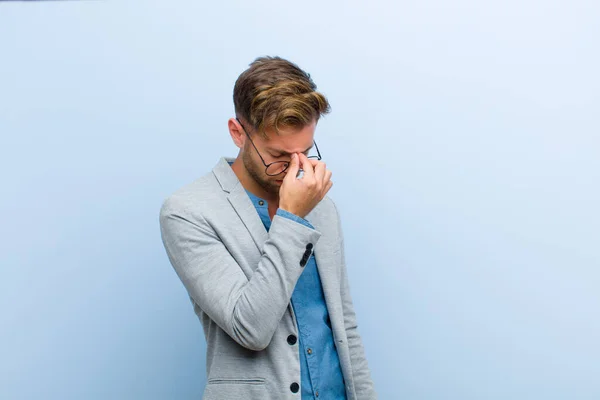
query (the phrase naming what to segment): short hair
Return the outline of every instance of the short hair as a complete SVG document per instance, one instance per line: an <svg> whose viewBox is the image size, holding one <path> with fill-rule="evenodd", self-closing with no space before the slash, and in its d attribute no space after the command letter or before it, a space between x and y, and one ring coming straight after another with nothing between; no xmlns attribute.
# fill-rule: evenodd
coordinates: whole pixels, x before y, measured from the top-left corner
<svg viewBox="0 0 600 400"><path fill-rule="evenodd" d="M266 56L258 58L239 76L234 85L233 98L236 116L246 121L261 135L268 140L266 129L274 129L278 135L280 128L288 127L301 128L331 111L330 104L322 93L316 91L317 87L308 73L299 68L296 64L276 56Z"/></svg>

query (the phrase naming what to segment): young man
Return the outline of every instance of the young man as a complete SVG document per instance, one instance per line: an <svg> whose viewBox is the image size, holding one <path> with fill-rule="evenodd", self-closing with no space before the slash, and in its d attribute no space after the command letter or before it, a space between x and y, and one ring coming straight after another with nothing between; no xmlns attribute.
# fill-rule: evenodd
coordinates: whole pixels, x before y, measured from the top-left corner
<svg viewBox="0 0 600 400"><path fill-rule="evenodd" d="M195 311L202 323L207 344L207 381L202 400L282 400L286 399L361 400L377 399L359 332L348 284L340 219L334 203L326 194L332 186L331 173L327 168L313 139L319 117L329 112L329 105L308 74L292 63L278 57L260 57L237 79L234 89L235 117L228 120L229 133L239 150L237 159L222 157L211 172L178 190L165 200L160 213L162 239L171 263L188 292Z"/></svg>

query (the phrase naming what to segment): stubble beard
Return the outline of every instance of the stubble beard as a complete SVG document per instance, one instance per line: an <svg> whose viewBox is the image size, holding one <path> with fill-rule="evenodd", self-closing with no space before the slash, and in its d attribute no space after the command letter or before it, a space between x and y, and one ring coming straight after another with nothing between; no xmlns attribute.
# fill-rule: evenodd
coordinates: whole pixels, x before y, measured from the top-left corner
<svg viewBox="0 0 600 400"><path fill-rule="evenodd" d="M279 195L280 186L271 181L267 179L268 175L266 175L265 168L263 164L257 165L246 150L243 155L242 159L244 166L249 174L255 182L269 194L275 198L277 198Z"/></svg>

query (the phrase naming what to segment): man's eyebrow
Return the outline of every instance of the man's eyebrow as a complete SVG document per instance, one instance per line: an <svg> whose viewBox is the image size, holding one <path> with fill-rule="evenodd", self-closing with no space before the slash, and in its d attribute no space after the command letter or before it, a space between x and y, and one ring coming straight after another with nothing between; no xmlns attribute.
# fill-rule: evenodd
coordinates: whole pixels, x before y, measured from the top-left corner
<svg viewBox="0 0 600 400"><path fill-rule="evenodd" d="M276 153L282 155L290 155L291 153L281 150L267 147L267 150L272 153ZM303 152L303 153L307 152L313 148L314 147L314 143L304 151Z"/></svg>

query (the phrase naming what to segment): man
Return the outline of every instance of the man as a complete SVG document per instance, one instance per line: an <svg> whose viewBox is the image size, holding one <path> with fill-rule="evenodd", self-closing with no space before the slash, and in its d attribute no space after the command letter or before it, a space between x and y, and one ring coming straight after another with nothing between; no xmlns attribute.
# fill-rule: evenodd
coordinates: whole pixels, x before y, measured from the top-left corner
<svg viewBox="0 0 600 400"><path fill-rule="evenodd" d="M308 74L292 63L278 57L257 58L237 79L234 89L235 117L228 120L229 133L239 150L237 159L222 157L211 172L178 190L165 200L160 213L162 239L171 263L188 292L195 311L202 323L207 344L207 382L203 396L203 400L281 400L285 399L364 400L377 399L359 333L349 289L339 215L333 202L326 194L332 186L331 176L314 141L314 133L319 117L329 112L329 105Z"/></svg>

